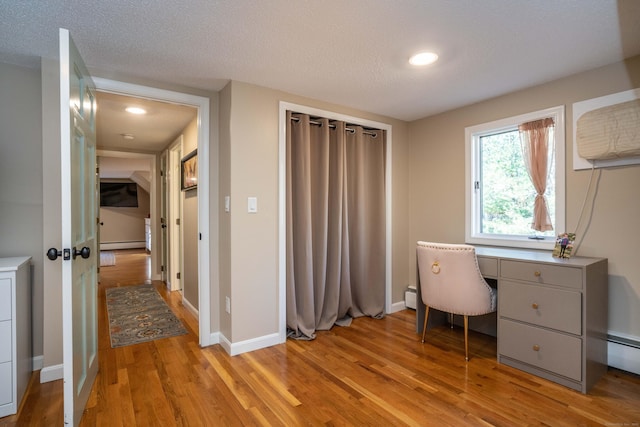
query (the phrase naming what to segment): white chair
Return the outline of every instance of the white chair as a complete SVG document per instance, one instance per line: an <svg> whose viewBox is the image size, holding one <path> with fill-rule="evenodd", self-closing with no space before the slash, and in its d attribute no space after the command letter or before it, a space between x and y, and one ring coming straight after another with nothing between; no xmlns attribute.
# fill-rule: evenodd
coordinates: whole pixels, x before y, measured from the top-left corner
<svg viewBox="0 0 640 427"><path fill-rule="evenodd" d="M497 303L496 290L490 287L481 275L478 265L474 247L469 245L435 243L418 241L417 246L417 260L422 302L426 305L422 338L424 344L430 307L445 312L464 316L465 360L469 361L468 348L468 316L482 315L496 311Z"/></svg>

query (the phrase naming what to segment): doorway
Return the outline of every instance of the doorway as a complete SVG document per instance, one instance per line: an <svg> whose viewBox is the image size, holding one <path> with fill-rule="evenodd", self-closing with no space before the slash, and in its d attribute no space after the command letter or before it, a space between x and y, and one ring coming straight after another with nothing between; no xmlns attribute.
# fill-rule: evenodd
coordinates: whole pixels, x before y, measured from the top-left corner
<svg viewBox="0 0 640 427"><path fill-rule="evenodd" d="M100 78L93 78L98 91L127 96L138 97L144 99L194 107L197 111L197 134L199 158L198 181L198 266L198 296L199 344L204 347L215 343L211 333L211 304L210 300L211 290L210 272L209 199L209 102L209 98L183 93ZM152 171L153 176L151 190L151 211L152 235L161 236L162 230L160 218L161 212L158 185L160 174L159 166ZM160 256L153 253L162 254L161 245L155 245L156 249L152 252L152 269L158 272L157 263ZM157 265L153 265L154 258Z"/></svg>

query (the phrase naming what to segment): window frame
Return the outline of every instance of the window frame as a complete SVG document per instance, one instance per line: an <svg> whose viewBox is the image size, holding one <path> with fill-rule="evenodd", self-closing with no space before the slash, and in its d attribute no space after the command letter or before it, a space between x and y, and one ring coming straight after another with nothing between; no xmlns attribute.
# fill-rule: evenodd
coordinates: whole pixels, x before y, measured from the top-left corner
<svg viewBox="0 0 640 427"><path fill-rule="evenodd" d="M465 242L471 244L536 249L553 249L555 242L555 236L566 231L565 212L565 173L566 169L565 158L565 109L562 105L533 112L476 125L465 128ZM475 182L480 180L480 160L479 143L480 137L510 130L517 129L519 124L548 117L553 117L555 124L554 134L555 154L555 214L554 235L540 239L532 239L526 236L505 235L484 233L480 233L480 191L475 189Z"/></svg>

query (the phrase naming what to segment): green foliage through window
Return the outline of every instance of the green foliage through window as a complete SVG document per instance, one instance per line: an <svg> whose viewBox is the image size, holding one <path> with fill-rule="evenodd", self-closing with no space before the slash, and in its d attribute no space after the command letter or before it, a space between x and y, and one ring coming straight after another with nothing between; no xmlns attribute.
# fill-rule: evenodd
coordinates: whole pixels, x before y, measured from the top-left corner
<svg viewBox="0 0 640 427"><path fill-rule="evenodd" d="M530 236L534 235L553 236L554 230L543 233L535 232L531 227L533 212L534 201L536 193L528 174L522 156L519 134L517 130L503 132L481 136L479 140L480 164L480 180L477 185L480 192L481 216L480 233ZM548 179L546 197L552 221L555 225L555 166L552 162L549 168L550 172Z"/></svg>

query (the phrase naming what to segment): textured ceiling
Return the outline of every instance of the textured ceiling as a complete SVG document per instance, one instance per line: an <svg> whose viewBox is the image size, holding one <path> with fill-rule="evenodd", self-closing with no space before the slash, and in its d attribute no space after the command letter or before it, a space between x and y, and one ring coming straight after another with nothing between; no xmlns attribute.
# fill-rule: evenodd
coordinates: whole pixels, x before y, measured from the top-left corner
<svg viewBox="0 0 640 427"><path fill-rule="evenodd" d="M242 81L405 120L413 120L640 54L640 0L340 0L308 1L300 0L83 0L0 0L0 61L37 66L39 56L56 57L58 27L69 28L90 69L135 78L143 78L214 91L220 90L229 79ZM410 54L427 48L440 54L439 62L422 70L407 65Z"/></svg>
<svg viewBox="0 0 640 427"><path fill-rule="evenodd" d="M195 108L179 105L101 92L97 92L97 109L96 135L98 148L104 150L145 152L150 153L161 151L176 138L179 134L196 116L197 112ZM146 109L146 115L134 115L124 111L129 105ZM123 138L125 134L131 135L134 139Z"/></svg>

